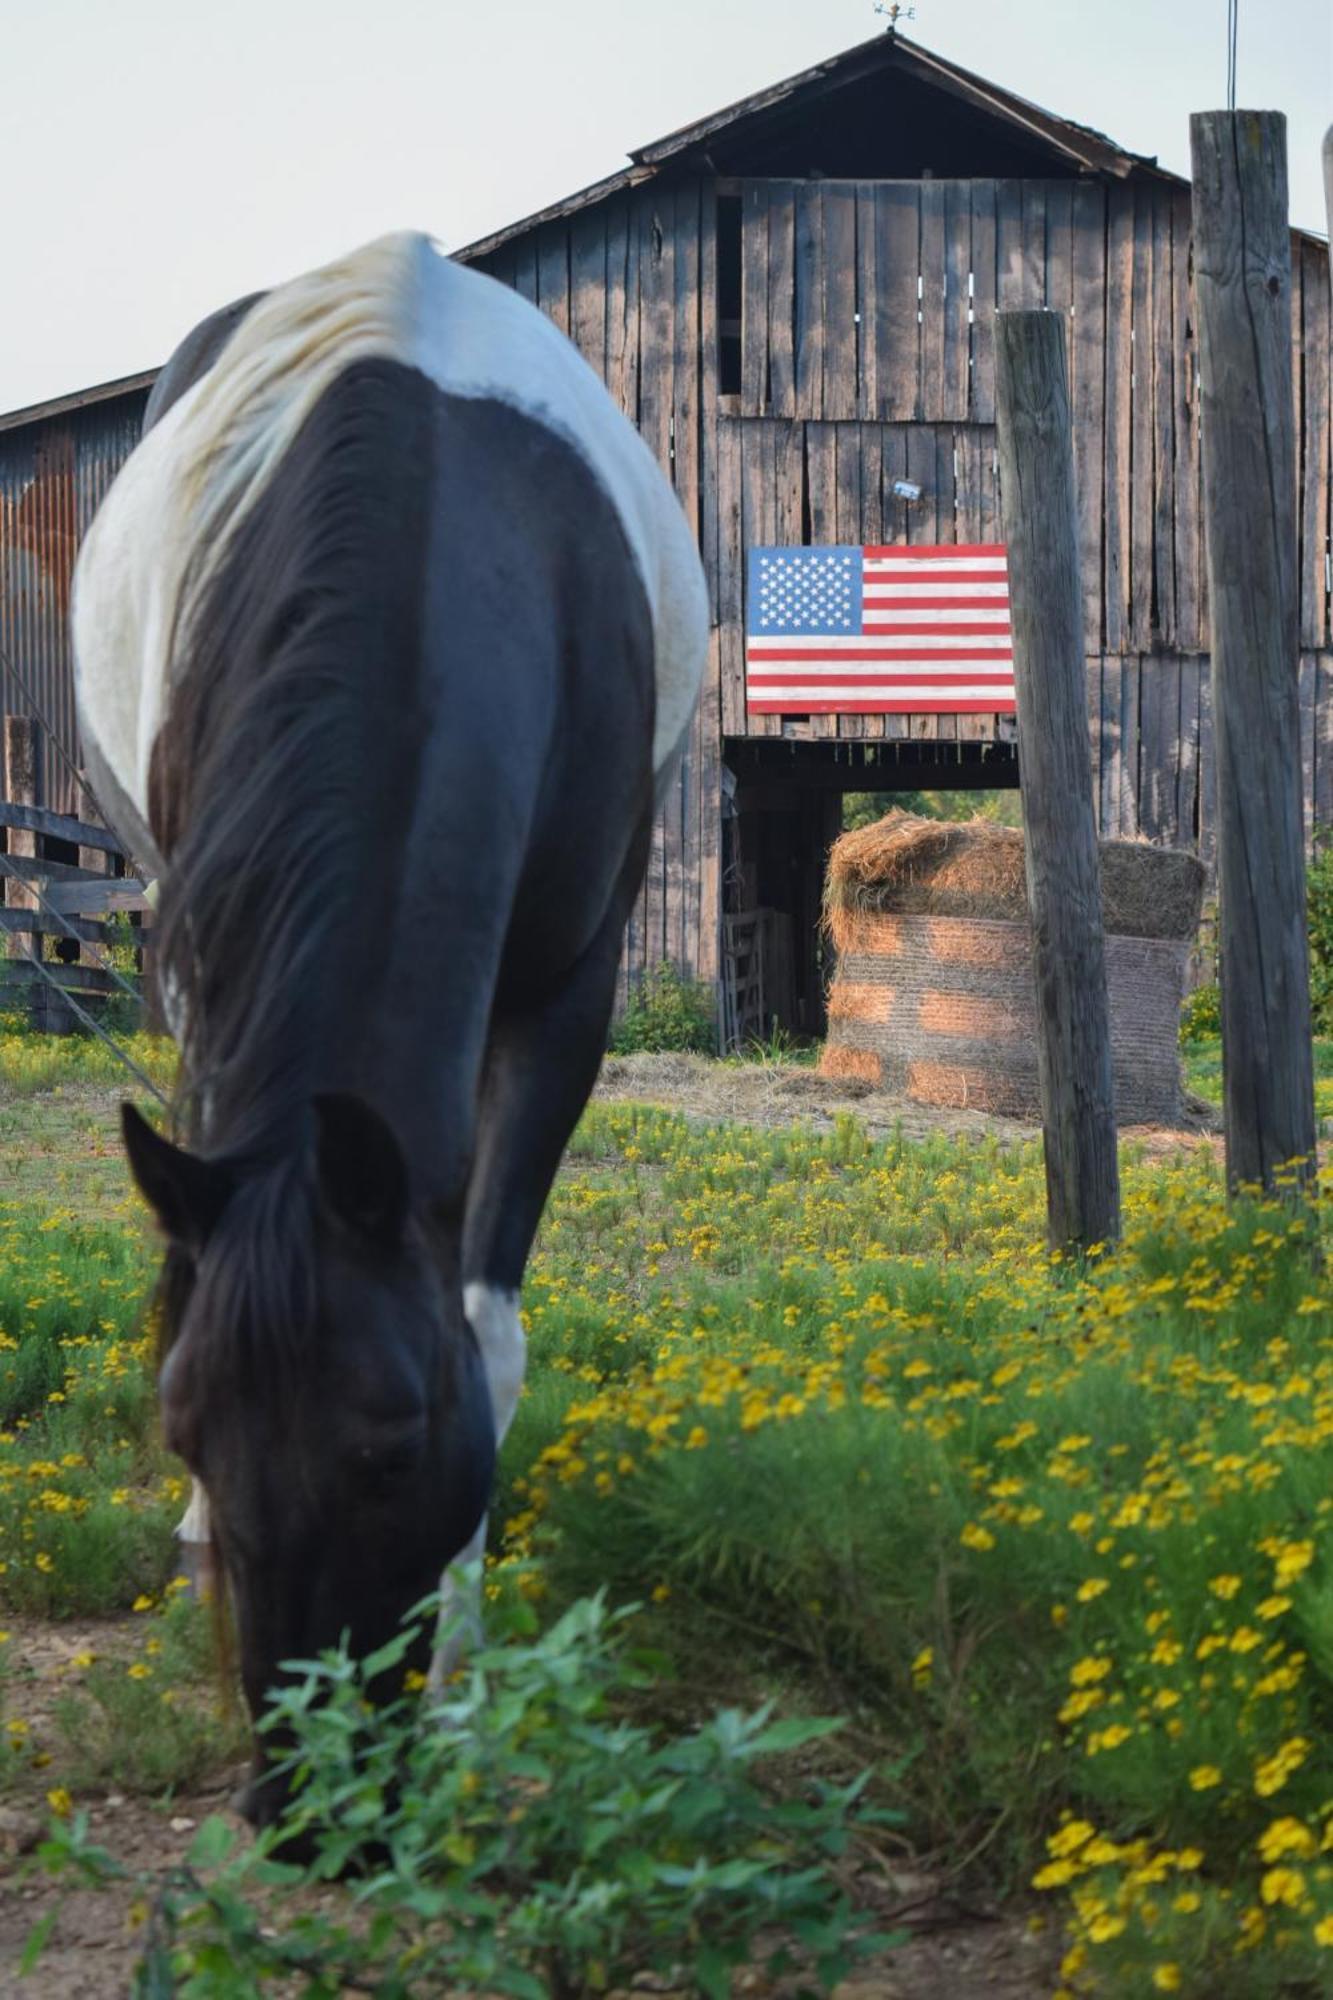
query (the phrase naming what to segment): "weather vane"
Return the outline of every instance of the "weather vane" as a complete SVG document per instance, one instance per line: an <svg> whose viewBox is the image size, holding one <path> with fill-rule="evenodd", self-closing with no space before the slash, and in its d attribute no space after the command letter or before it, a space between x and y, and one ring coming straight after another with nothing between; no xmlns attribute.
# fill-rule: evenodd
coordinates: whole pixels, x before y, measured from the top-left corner
<svg viewBox="0 0 1333 2000"><path fill-rule="evenodd" d="M916 7L903 5L896 0L875 0L874 10L877 14L887 18L891 28L895 28L900 18L911 20L916 18Z"/></svg>

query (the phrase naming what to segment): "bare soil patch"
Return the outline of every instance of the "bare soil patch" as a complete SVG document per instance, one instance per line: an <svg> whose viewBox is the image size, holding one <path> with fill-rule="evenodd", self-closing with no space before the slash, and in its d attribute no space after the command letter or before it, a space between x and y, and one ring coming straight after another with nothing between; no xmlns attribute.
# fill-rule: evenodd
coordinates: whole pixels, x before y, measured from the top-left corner
<svg viewBox="0 0 1333 2000"><path fill-rule="evenodd" d="M826 1076L803 1064L775 1062L723 1062L688 1054L607 1055L595 1090L597 1099L645 1101L708 1123L729 1122L768 1127L801 1123L817 1131L833 1131L839 1116L853 1115L872 1136L990 1138L1015 1145L1041 1136L1037 1126L984 1111L943 1109L908 1101L855 1078ZM1221 1113L1201 1099L1187 1096L1184 1122L1179 1127L1133 1126L1121 1128L1121 1140L1152 1155L1202 1145L1221 1156Z"/></svg>

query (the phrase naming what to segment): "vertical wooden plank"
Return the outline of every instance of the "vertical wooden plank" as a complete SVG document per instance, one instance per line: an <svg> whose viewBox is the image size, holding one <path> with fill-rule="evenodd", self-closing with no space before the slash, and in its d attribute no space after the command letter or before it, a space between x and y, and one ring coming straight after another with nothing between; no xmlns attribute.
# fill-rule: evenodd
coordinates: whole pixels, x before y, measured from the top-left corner
<svg viewBox="0 0 1333 2000"><path fill-rule="evenodd" d="M720 974L722 799L720 687L721 634L716 630L712 631L698 714L700 850L698 976L703 981L716 982Z"/></svg>
<svg viewBox="0 0 1333 2000"><path fill-rule="evenodd" d="M703 523L700 469L701 233L700 183L684 179L674 191L673 336L673 473L677 497L696 541L701 541ZM682 758L673 801L669 793L665 865L667 954L686 976L696 976L700 950L700 721L696 712Z"/></svg>
<svg viewBox="0 0 1333 2000"><path fill-rule="evenodd" d="M796 415L794 341L795 191L791 182L768 183L768 279L769 405L774 415L788 417Z"/></svg>
<svg viewBox="0 0 1333 2000"><path fill-rule="evenodd" d="M927 423L937 423L945 416L946 276L946 183L930 179L921 185L921 415Z"/></svg>
<svg viewBox="0 0 1333 2000"><path fill-rule="evenodd" d="M939 512L941 497L938 486L937 443L936 426L918 423L906 428L906 478L922 488L921 500L906 504L906 539L913 547L937 544L940 538ZM913 713L906 718L906 734L913 740L936 741L940 734L939 719L934 713Z"/></svg>
<svg viewBox="0 0 1333 2000"><path fill-rule="evenodd" d="M862 546L877 546L885 541L885 513L881 479L881 436L878 424L866 422L856 426L856 449L859 461L859 480L860 514L858 526L846 538ZM858 718L861 725L859 733L864 738L882 739L884 734L884 717L878 714L869 714Z"/></svg>
<svg viewBox="0 0 1333 2000"><path fill-rule="evenodd" d="M835 425L835 542L856 547L863 542L862 523L862 487L861 426L857 423L840 423ZM848 713L837 716L838 735L852 740L865 737L865 718L859 714Z"/></svg>
<svg viewBox="0 0 1333 2000"><path fill-rule="evenodd" d="M530 232L517 240L514 246L514 286L520 295L532 303L538 303L538 232Z"/></svg>
<svg viewBox="0 0 1333 2000"><path fill-rule="evenodd" d="M988 425L981 433L980 445L978 538L980 542L995 543L1001 540L998 486L998 457L994 427Z"/></svg>
<svg viewBox="0 0 1333 2000"><path fill-rule="evenodd" d="M831 544L837 540L837 446L836 427L830 423L808 423L805 428L809 529L809 542L815 546ZM817 738L836 737L840 718L833 714L813 714L810 719L810 733Z"/></svg>
<svg viewBox="0 0 1333 2000"><path fill-rule="evenodd" d="M1092 800L1099 839L1106 838L1103 817L1101 711L1101 660L1097 655L1085 659L1084 672L1091 754Z"/></svg>
<svg viewBox="0 0 1333 2000"><path fill-rule="evenodd" d="M857 414L864 420L878 417L877 348L875 333L877 286L875 208L876 189L874 182L860 182L855 185L856 254Z"/></svg>
<svg viewBox="0 0 1333 2000"><path fill-rule="evenodd" d="M920 186L914 182L885 182L876 188L876 263L878 288L875 305L876 372L881 416L893 420L913 420L920 416L920 332L918 290L920 263Z"/></svg>
<svg viewBox="0 0 1333 2000"><path fill-rule="evenodd" d="M741 408L745 415L762 415L767 404L769 361L769 219L767 183L753 178L744 183L742 201L742 259L741 263L742 327Z"/></svg>
<svg viewBox="0 0 1333 2000"><path fill-rule="evenodd" d="M856 284L857 276L855 188L849 181L828 181L822 187L824 222L824 379L823 413L826 418L854 419L858 409L857 368Z"/></svg>
<svg viewBox="0 0 1333 2000"><path fill-rule="evenodd" d="M1316 728L1317 662L1314 652L1301 652L1298 685L1302 819L1304 845L1308 854L1313 839L1316 805L1315 768L1316 760Z"/></svg>
<svg viewBox="0 0 1333 2000"><path fill-rule="evenodd" d="M700 439L701 543L709 594L712 623L719 623L717 450L719 378L719 341L717 283L717 217L716 184L710 177L700 183L699 375ZM715 698L720 700L720 663L714 686ZM707 772L706 762L700 762L701 775ZM705 825L710 807L704 803ZM717 731L722 728L719 709Z"/></svg>
<svg viewBox="0 0 1333 2000"><path fill-rule="evenodd" d="M1192 276L1192 238L1191 205L1188 192L1178 192L1171 200L1171 245L1173 308L1173 376L1175 407L1173 430L1175 547L1174 554L1176 644L1183 650L1201 651L1206 643L1200 617L1201 503L1198 411L1199 407L1196 322Z"/></svg>
<svg viewBox="0 0 1333 2000"><path fill-rule="evenodd" d="M778 541L775 425L769 421L743 420L741 424L742 506L742 544L745 558L747 587L750 553L755 547L775 545ZM781 734L782 716L749 714L747 721L747 735Z"/></svg>
<svg viewBox="0 0 1333 2000"><path fill-rule="evenodd" d="M1211 676L1206 662L1201 665L1199 700L1199 853L1211 880L1215 874L1217 845L1216 751L1213 717L1212 685ZM1330 706L1330 720L1333 721L1333 705Z"/></svg>
<svg viewBox="0 0 1333 2000"><path fill-rule="evenodd" d="M1102 527L1104 465L1106 264L1105 259L1105 193L1098 183L1080 183L1074 188L1071 218L1071 391L1076 492L1079 515L1081 577L1084 608L1084 644L1089 655L1100 655L1103 629L1102 583Z"/></svg>
<svg viewBox="0 0 1333 2000"><path fill-rule="evenodd" d="M1154 467L1153 402L1153 220L1151 191L1146 186L1137 191L1133 236L1131 418L1130 644L1140 651L1149 651L1153 643L1152 620Z"/></svg>
<svg viewBox="0 0 1333 2000"><path fill-rule="evenodd" d="M570 228L570 336L586 361L604 381L607 371L605 304L607 276L606 218L599 207L573 219Z"/></svg>
<svg viewBox="0 0 1333 2000"><path fill-rule="evenodd" d="M1066 323L1066 337L1069 337L1068 321L1073 307L1073 212L1076 187L1072 181L1050 182L1045 191L1044 302L1048 309L1059 314Z"/></svg>
<svg viewBox="0 0 1333 2000"><path fill-rule="evenodd" d="M569 229L565 223L550 223L542 226L538 234L537 250L538 268L538 304L564 333L570 333Z"/></svg>
<svg viewBox="0 0 1333 2000"><path fill-rule="evenodd" d="M1180 682L1179 718L1178 722L1177 837L1182 846L1196 846L1199 839L1199 747L1201 666L1197 656L1183 656L1179 660Z"/></svg>
<svg viewBox="0 0 1333 2000"><path fill-rule="evenodd" d="M1108 221L1106 286L1104 557L1105 563L1103 593L1107 652L1122 656L1129 648L1131 415L1133 359L1134 189L1118 182L1107 189Z"/></svg>
<svg viewBox="0 0 1333 2000"><path fill-rule="evenodd" d="M1152 626L1156 645L1174 649L1179 648L1175 604L1175 448L1174 429L1178 399L1175 385L1174 290L1171 192L1163 187L1152 190L1152 417L1154 473L1153 490L1153 553Z"/></svg>
<svg viewBox="0 0 1333 2000"><path fill-rule="evenodd" d="M642 436L669 477L671 472L671 430L673 403L674 211L671 190L652 188L641 191L637 203L639 230L640 334L639 428Z"/></svg>
<svg viewBox="0 0 1333 2000"><path fill-rule="evenodd" d="M951 179L943 183L945 211L944 366L941 417L959 424L967 420L969 406L970 316L969 278L971 267L970 216L970 182Z"/></svg>
<svg viewBox="0 0 1333 2000"><path fill-rule="evenodd" d="M880 480L883 542L887 545L900 545L909 542L909 510L893 494L893 481L907 477L907 440L912 428L906 425L884 425L880 432L881 456ZM883 717L883 734L888 739L899 740L907 736L907 718L899 714L888 714Z"/></svg>
<svg viewBox="0 0 1333 2000"><path fill-rule="evenodd" d="M1329 257L1321 248L1307 243L1302 245L1303 287L1304 440L1301 527L1301 643L1314 651L1326 645L1329 639L1328 564L1330 540L1330 346L1333 336L1330 313Z"/></svg>
<svg viewBox="0 0 1333 2000"><path fill-rule="evenodd" d="M994 317L996 305L996 184L990 180L975 180L970 183L971 338L971 380L969 410L972 422L990 424L994 419Z"/></svg>
<svg viewBox="0 0 1333 2000"><path fill-rule="evenodd" d="M674 194L673 343L673 473L677 496L697 542L701 539L701 503L699 473L700 375L700 190L698 181L688 180L678 185Z"/></svg>
<svg viewBox="0 0 1333 2000"><path fill-rule="evenodd" d="M1019 304L1025 309L1037 309L1045 304L1046 247L1046 182L1026 178L1020 184L1021 245L1020 252L1020 291Z"/></svg>
<svg viewBox="0 0 1333 2000"><path fill-rule="evenodd" d="M1120 817L1123 786L1122 708L1121 660L1103 655L1100 664L1100 770L1099 827L1103 838L1117 838L1121 830Z"/></svg>
<svg viewBox="0 0 1333 2000"><path fill-rule="evenodd" d="M1139 830L1150 839L1175 844L1179 838L1178 799L1181 690L1180 661L1175 655L1159 654L1141 661L1139 791Z"/></svg>
<svg viewBox="0 0 1333 2000"><path fill-rule="evenodd" d="M622 411L627 409L626 363L627 357L627 283L629 224L627 203L623 197L616 197L605 205L605 259L604 330L605 378L609 395ZM637 394L635 390L633 406L637 413Z"/></svg>
<svg viewBox="0 0 1333 2000"><path fill-rule="evenodd" d="M743 639L744 623L743 590L744 551L743 547L741 442L742 421L720 417L717 429L718 589L720 702L724 735L737 737L746 734Z"/></svg>
<svg viewBox="0 0 1333 2000"><path fill-rule="evenodd" d="M1120 788L1118 810L1120 832L1123 837L1136 837L1141 831L1139 813L1140 782L1139 773L1141 679L1141 663L1137 655L1123 656L1120 663L1120 739L1121 743Z"/></svg>
<svg viewBox="0 0 1333 2000"><path fill-rule="evenodd" d="M824 410L824 215L821 183L803 182L796 186L795 237L795 363L797 410L805 417L822 418Z"/></svg>
<svg viewBox="0 0 1333 2000"><path fill-rule="evenodd" d="M1315 714L1315 797L1314 818L1317 835L1333 826L1333 653L1323 652L1316 659Z"/></svg>
<svg viewBox="0 0 1333 2000"><path fill-rule="evenodd" d="M489 275L510 288L514 288L516 281L516 256L514 244L509 242L483 261L480 267Z"/></svg>
<svg viewBox="0 0 1333 2000"><path fill-rule="evenodd" d="M994 448L992 430L974 424L954 432L957 474L954 492L954 530L957 542L973 544L994 538L985 530L994 526L984 498L989 480L989 460ZM960 741L981 741L993 739L995 732L995 717L989 713L957 716L957 734Z"/></svg>

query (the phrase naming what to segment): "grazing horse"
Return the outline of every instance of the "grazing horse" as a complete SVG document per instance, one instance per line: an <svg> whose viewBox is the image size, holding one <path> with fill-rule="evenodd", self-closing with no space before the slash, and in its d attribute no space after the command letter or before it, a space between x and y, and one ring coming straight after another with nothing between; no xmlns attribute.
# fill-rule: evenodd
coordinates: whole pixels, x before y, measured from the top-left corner
<svg viewBox="0 0 1333 2000"><path fill-rule="evenodd" d="M156 384L140 441L95 518L77 564L73 620L80 719L92 777L129 849L160 876L157 976L181 1056L180 1146L125 1109L129 1164L165 1232L160 1390L165 1438L194 1475L187 1532L212 1539L234 1602L243 1685L255 1716L283 1661L349 1638L357 1655L377 1647L455 1559L480 1550L496 1448L511 1420L524 1369L518 1291L539 1216L604 1049L624 924L645 868L652 813L690 722L706 647L707 611L698 554L668 482L638 435L551 321L508 289L402 234L212 317L186 339ZM262 1824L282 1810L283 1792L258 1758L245 1810Z"/></svg>

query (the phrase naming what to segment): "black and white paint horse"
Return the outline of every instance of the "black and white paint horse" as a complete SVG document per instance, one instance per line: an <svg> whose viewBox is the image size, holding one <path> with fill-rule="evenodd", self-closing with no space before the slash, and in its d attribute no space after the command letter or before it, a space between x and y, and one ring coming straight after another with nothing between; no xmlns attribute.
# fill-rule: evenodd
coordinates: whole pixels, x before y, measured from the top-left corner
<svg viewBox="0 0 1333 2000"><path fill-rule="evenodd" d="M74 626L80 718L92 774L131 851L160 873L158 976L182 1056L184 1147L160 1138L127 1107L125 1133L132 1169L167 1233L160 1391L166 1437L195 1478L185 1532L213 1540L234 1599L244 1688L256 1714L281 1662L350 1636L358 1654L377 1646L453 1560L479 1552L496 1448L512 1417L525 1367L518 1290L540 1213L603 1049L624 925L645 866L652 810L692 716L706 645L706 605L698 554L667 479L592 372L545 316L504 287L402 234L216 316L189 336L156 385L142 438L96 517L76 569ZM267 1821L283 1801L258 1770L247 1810Z"/></svg>

